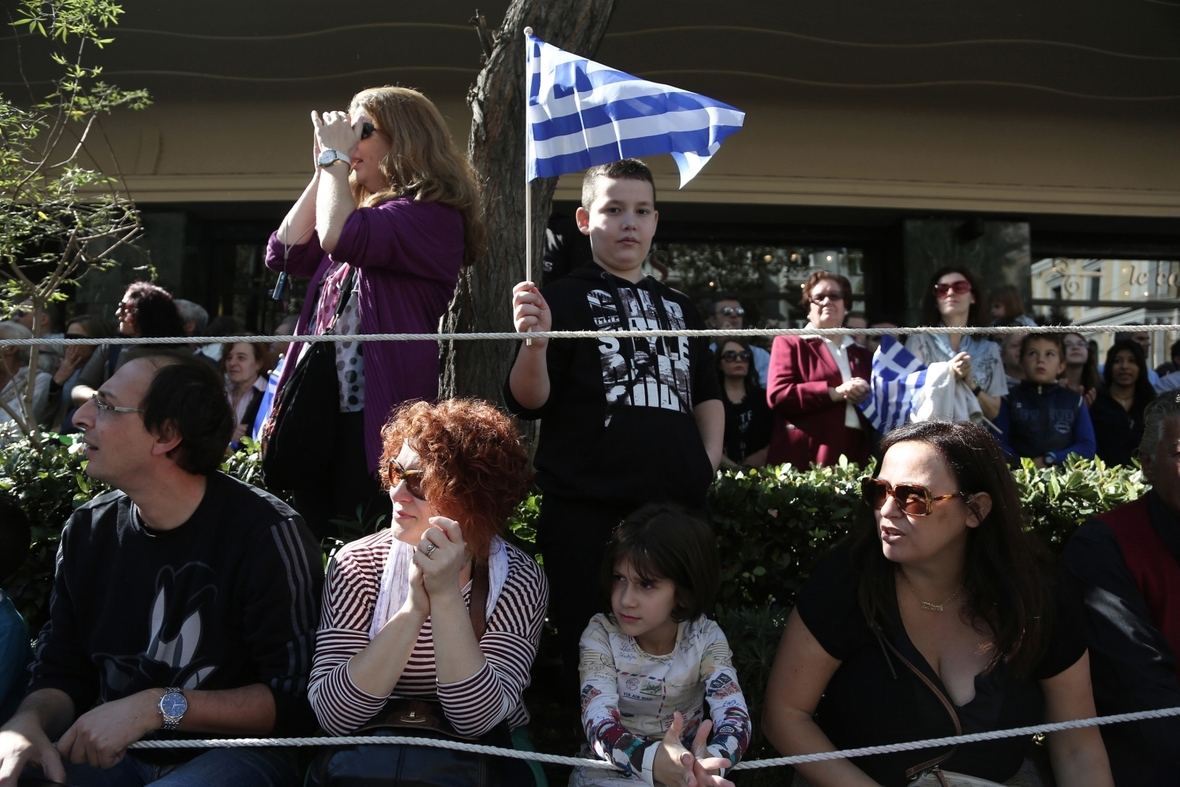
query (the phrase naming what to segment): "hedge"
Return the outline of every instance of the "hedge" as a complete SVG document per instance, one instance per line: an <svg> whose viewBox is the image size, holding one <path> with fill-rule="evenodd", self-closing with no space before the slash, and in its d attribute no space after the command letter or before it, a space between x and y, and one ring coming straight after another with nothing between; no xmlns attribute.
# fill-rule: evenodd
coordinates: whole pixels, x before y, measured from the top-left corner
<svg viewBox="0 0 1180 787"><path fill-rule="evenodd" d="M773 468L719 472L709 496L723 568L723 580L715 614L733 647L735 663L755 720L760 718L762 697L779 638L796 593L815 561L850 530L859 505L859 479L870 470L843 462L837 466L801 470L788 465ZM13 494L33 523L33 548L27 561L6 589L34 631L45 621L59 532L72 510L107 489L83 474L84 459L72 436L45 435L40 452L24 441L7 446L0 467L0 490ZM1026 525L1056 555L1074 530L1090 516L1141 496L1147 487L1139 468L1108 467L1099 460L1073 459L1058 468L1038 469L1027 460L1013 474L1022 499ZM509 524L510 538L533 554L540 495L530 495ZM260 487L261 477L257 451L248 449L229 456L222 470ZM782 773L739 772L742 784L779 783ZM375 523L341 522L341 531L349 541L372 529ZM762 740L757 728L748 758L774 756ZM325 560L340 542L325 544Z"/></svg>

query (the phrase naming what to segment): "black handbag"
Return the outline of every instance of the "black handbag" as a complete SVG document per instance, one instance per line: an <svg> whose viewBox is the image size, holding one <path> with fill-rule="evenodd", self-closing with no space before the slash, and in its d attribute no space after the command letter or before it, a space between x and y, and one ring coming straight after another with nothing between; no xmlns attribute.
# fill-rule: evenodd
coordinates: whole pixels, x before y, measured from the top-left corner
<svg viewBox="0 0 1180 787"><path fill-rule="evenodd" d="M478 753L426 746L373 744L331 747L316 757L308 773L305 787L482 787L498 787L509 782L504 777L502 759ZM507 722L503 721L486 734L475 738L462 736L454 730L438 702L417 699L393 698L371 720L356 731L356 735L403 736L454 740L512 749L511 735ZM474 572L469 613L477 641L486 629L485 608L489 585L487 564L477 564Z"/></svg>
<svg viewBox="0 0 1180 787"><path fill-rule="evenodd" d="M263 484L270 489L289 490L315 485L329 475L336 433L336 414L339 410L340 396L336 370L335 344L331 342L312 343L301 355L295 368L283 387L276 393L272 410L260 433L262 475ZM351 294L355 273L353 269L346 280L327 334L333 330Z"/></svg>

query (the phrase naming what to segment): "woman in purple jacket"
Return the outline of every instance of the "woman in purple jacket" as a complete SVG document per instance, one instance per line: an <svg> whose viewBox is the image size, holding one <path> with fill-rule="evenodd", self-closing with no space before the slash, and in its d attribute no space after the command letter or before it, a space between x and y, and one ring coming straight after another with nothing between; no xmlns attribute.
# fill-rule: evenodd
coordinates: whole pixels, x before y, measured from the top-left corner
<svg viewBox="0 0 1180 787"><path fill-rule="evenodd" d="M354 96L348 112L313 113L315 170L312 179L269 242L266 265L273 270L312 279L295 333L320 335L329 329L342 297L346 300L333 334L434 333L455 291L460 269L481 257L485 249L486 233L478 183L470 165L455 146L437 108L419 92L398 86L368 89ZM439 373L438 347L434 342L343 343L335 344L340 398L335 445L323 447L330 454L332 471L314 487L292 490L295 506L319 538L333 533L332 518L355 519L360 506L362 522L389 511L375 474L381 449L380 429L394 406L409 399L436 399ZM280 392L298 363L287 363L279 383ZM296 360L305 346L293 343L289 352Z"/></svg>

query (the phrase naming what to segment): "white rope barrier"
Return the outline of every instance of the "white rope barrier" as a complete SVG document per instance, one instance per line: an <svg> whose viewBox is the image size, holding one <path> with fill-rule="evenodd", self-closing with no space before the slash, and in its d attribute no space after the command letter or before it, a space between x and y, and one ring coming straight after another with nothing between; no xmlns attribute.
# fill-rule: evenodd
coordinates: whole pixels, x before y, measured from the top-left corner
<svg viewBox="0 0 1180 787"><path fill-rule="evenodd" d="M1155 324L1151 325L1102 325L970 327L949 329L944 326L926 326L902 328L831 328L713 329L585 331L535 331L526 335L514 331L471 333L391 333L373 334L197 336L191 337L122 337L71 339L60 338L0 339L0 346L62 345L153 345L294 342L310 343L329 342L443 341L520 340L541 338L568 339L666 337L705 337L709 338L754 337L768 338L787 335L838 336L850 334L871 336L925 334L997 335L1015 333L1092 333L1137 332L1162 333L1180 332L1180 324Z"/></svg>
<svg viewBox="0 0 1180 787"><path fill-rule="evenodd" d="M130 745L130 749L166 749L375 745L410 745L443 748L562 765L611 769L615 767L611 762L516 750L450 740L401 736L344 736L330 737L266 738L140 741ZM731 770L748 770L901 752L1017 737L1029 737L1040 734L1112 724L1180 716L1180 706L1166 709L1143 711L1031 726L851 749L741 762Z"/></svg>

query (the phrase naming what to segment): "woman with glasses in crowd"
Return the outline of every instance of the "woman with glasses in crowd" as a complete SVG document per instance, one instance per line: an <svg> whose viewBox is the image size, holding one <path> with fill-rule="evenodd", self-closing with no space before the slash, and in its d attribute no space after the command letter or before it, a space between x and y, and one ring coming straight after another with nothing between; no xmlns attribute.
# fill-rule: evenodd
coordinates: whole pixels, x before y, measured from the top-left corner
<svg viewBox="0 0 1180 787"><path fill-rule="evenodd" d="M1091 351L1089 343L1080 333L1066 333L1063 338L1066 366L1065 375L1059 380L1062 384L1080 394L1088 406L1093 406L1098 390L1103 384L1098 371L1097 358Z"/></svg>
<svg viewBox="0 0 1180 787"><path fill-rule="evenodd" d="M751 467L764 467L766 463L773 418L766 401L766 394L754 365L752 349L747 342L739 338L726 338L717 344L716 366L720 385L723 392L722 400L725 414L725 428L721 466L730 468Z"/></svg>
<svg viewBox="0 0 1180 787"><path fill-rule="evenodd" d="M1104 386L1100 388L1090 407L1090 414L1095 434L1097 456L1110 465L1131 465L1133 459L1138 459L1138 447L1142 439L1145 409L1155 397L1155 391L1148 379L1148 368L1142 346L1130 339L1123 339L1113 343L1107 354L1103 374Z"/></svg>
<svg viewBox="0 0 1180 787"><path fill-rule="evenodd" d="M355 95L348 111L312 112L314 176L269 242L266 263L273 271L311 279L295 334L434 333L454 293L460 270L482 256L487 245L480 190L472 168L455 145L440 112L423 94L409 88L379 87ZM439 353L433 342L340 343L335 344L339 406L335 416L335 444L322 447L325 469L320 483L293 490L293 503L319 538L334 532L333 518L355 519L359 507L369 521L386 511L376 475L381 451L380 429L394 406L404 401L438 397ZM295 343L279 381L277 396L281 398L305 347Z"/></svg>
<svg viewBox="0 0 1180 787"><path fill-rule="evenodd" d="M49 394L58 404L58 409L54 417L52 427L62 433L72 433L78 431L72 422L72 415L79 405L73 403L72 392L89 360L98 348L94 345L70 345L65 347L65 351L61 362L50 383ZM108 338L110 334L109 325L103 320L95 316L84 315L73 318L66 324L64 339Z"/></svg>
<svg viewBox="0 0 1180 787"><path fill-rule="evenodd" d="M170 292L149 282L135 282L128 286L115 312L118 335L130 337L177 337L184 341L184 325ZM101 385L115 373L124 345L120 344L102 346L90 356L70 393L75 409L89 401Z"/></svg>
<svg viewBox="0 0 1180 787"><path fill-rule="evenodd" d="M1041 547L1023 531L1020 499L999 445L986 428L968 422L912 423L889 433L882 442L883 457L877 477L861 481L865 504L856 529L818 565L799 593L780 645L767 688L763 729L769 741L785 756L1014 728L1095 716L1085 637L1071 603L1058 590ZM876 784L901 787L933 767L1003 784L1041 785L1030 760L1031 737L1011 737L991 741L795 766L799 777L816 787ZM1101 735L1094 727L1048 734L1048 753L1057 784L1066 787L1113 785ZM919 784L936 786L938 777L930 773Z"/></svg>
<svg viewBox="0 0 1180 787"><path fill-rule="evenodd" d="M528 456L512 420L485 401L457 398L434 404L419 402L402 406L382 430L382 479L393 505L392 526L343 547L329 563L308 697L323 728L333 735L349 735L380 713L392 696L435 702L456 733L469 738L484 735L505 721L510 728L523 727L530 719L521 697L536 653L549 594L545 578L536 561L502 539L505 523L529 490ZM526 765L516 778L503 778L503 784L532 784Z"/></svg>
<svg viewBox="0 0 1180 787"><path fill-rule="evenodd" d="M954 328L988 326L988 312L980 282L973 271L963 265L948 265L935 272L922 296L922 325L952 328L947 333L927 334L910 334L905 346L921 363L948 362L956 378L963 381L976 397L984 418L995 419L1000 412L1001 398L1007 394L1007 383L999 346L986 335L953 333Z"/></svg>
<svg viewBox="0 0 1180 787"><path fill-rule="evenodd" d="M767 462L772 465L788 462L806 469L811 464L834 465L842 454L851 462L864 463L869 457L872 444L872 428L856 406L868 397L871 359L867 350L846 334L822 336L777 336L772 344L767 400L775 416ZM802 285L803 295L800 306L808 310L808 328L842 328L852 297L851 285L846 277L826 271L816 271Z"/></svg>

